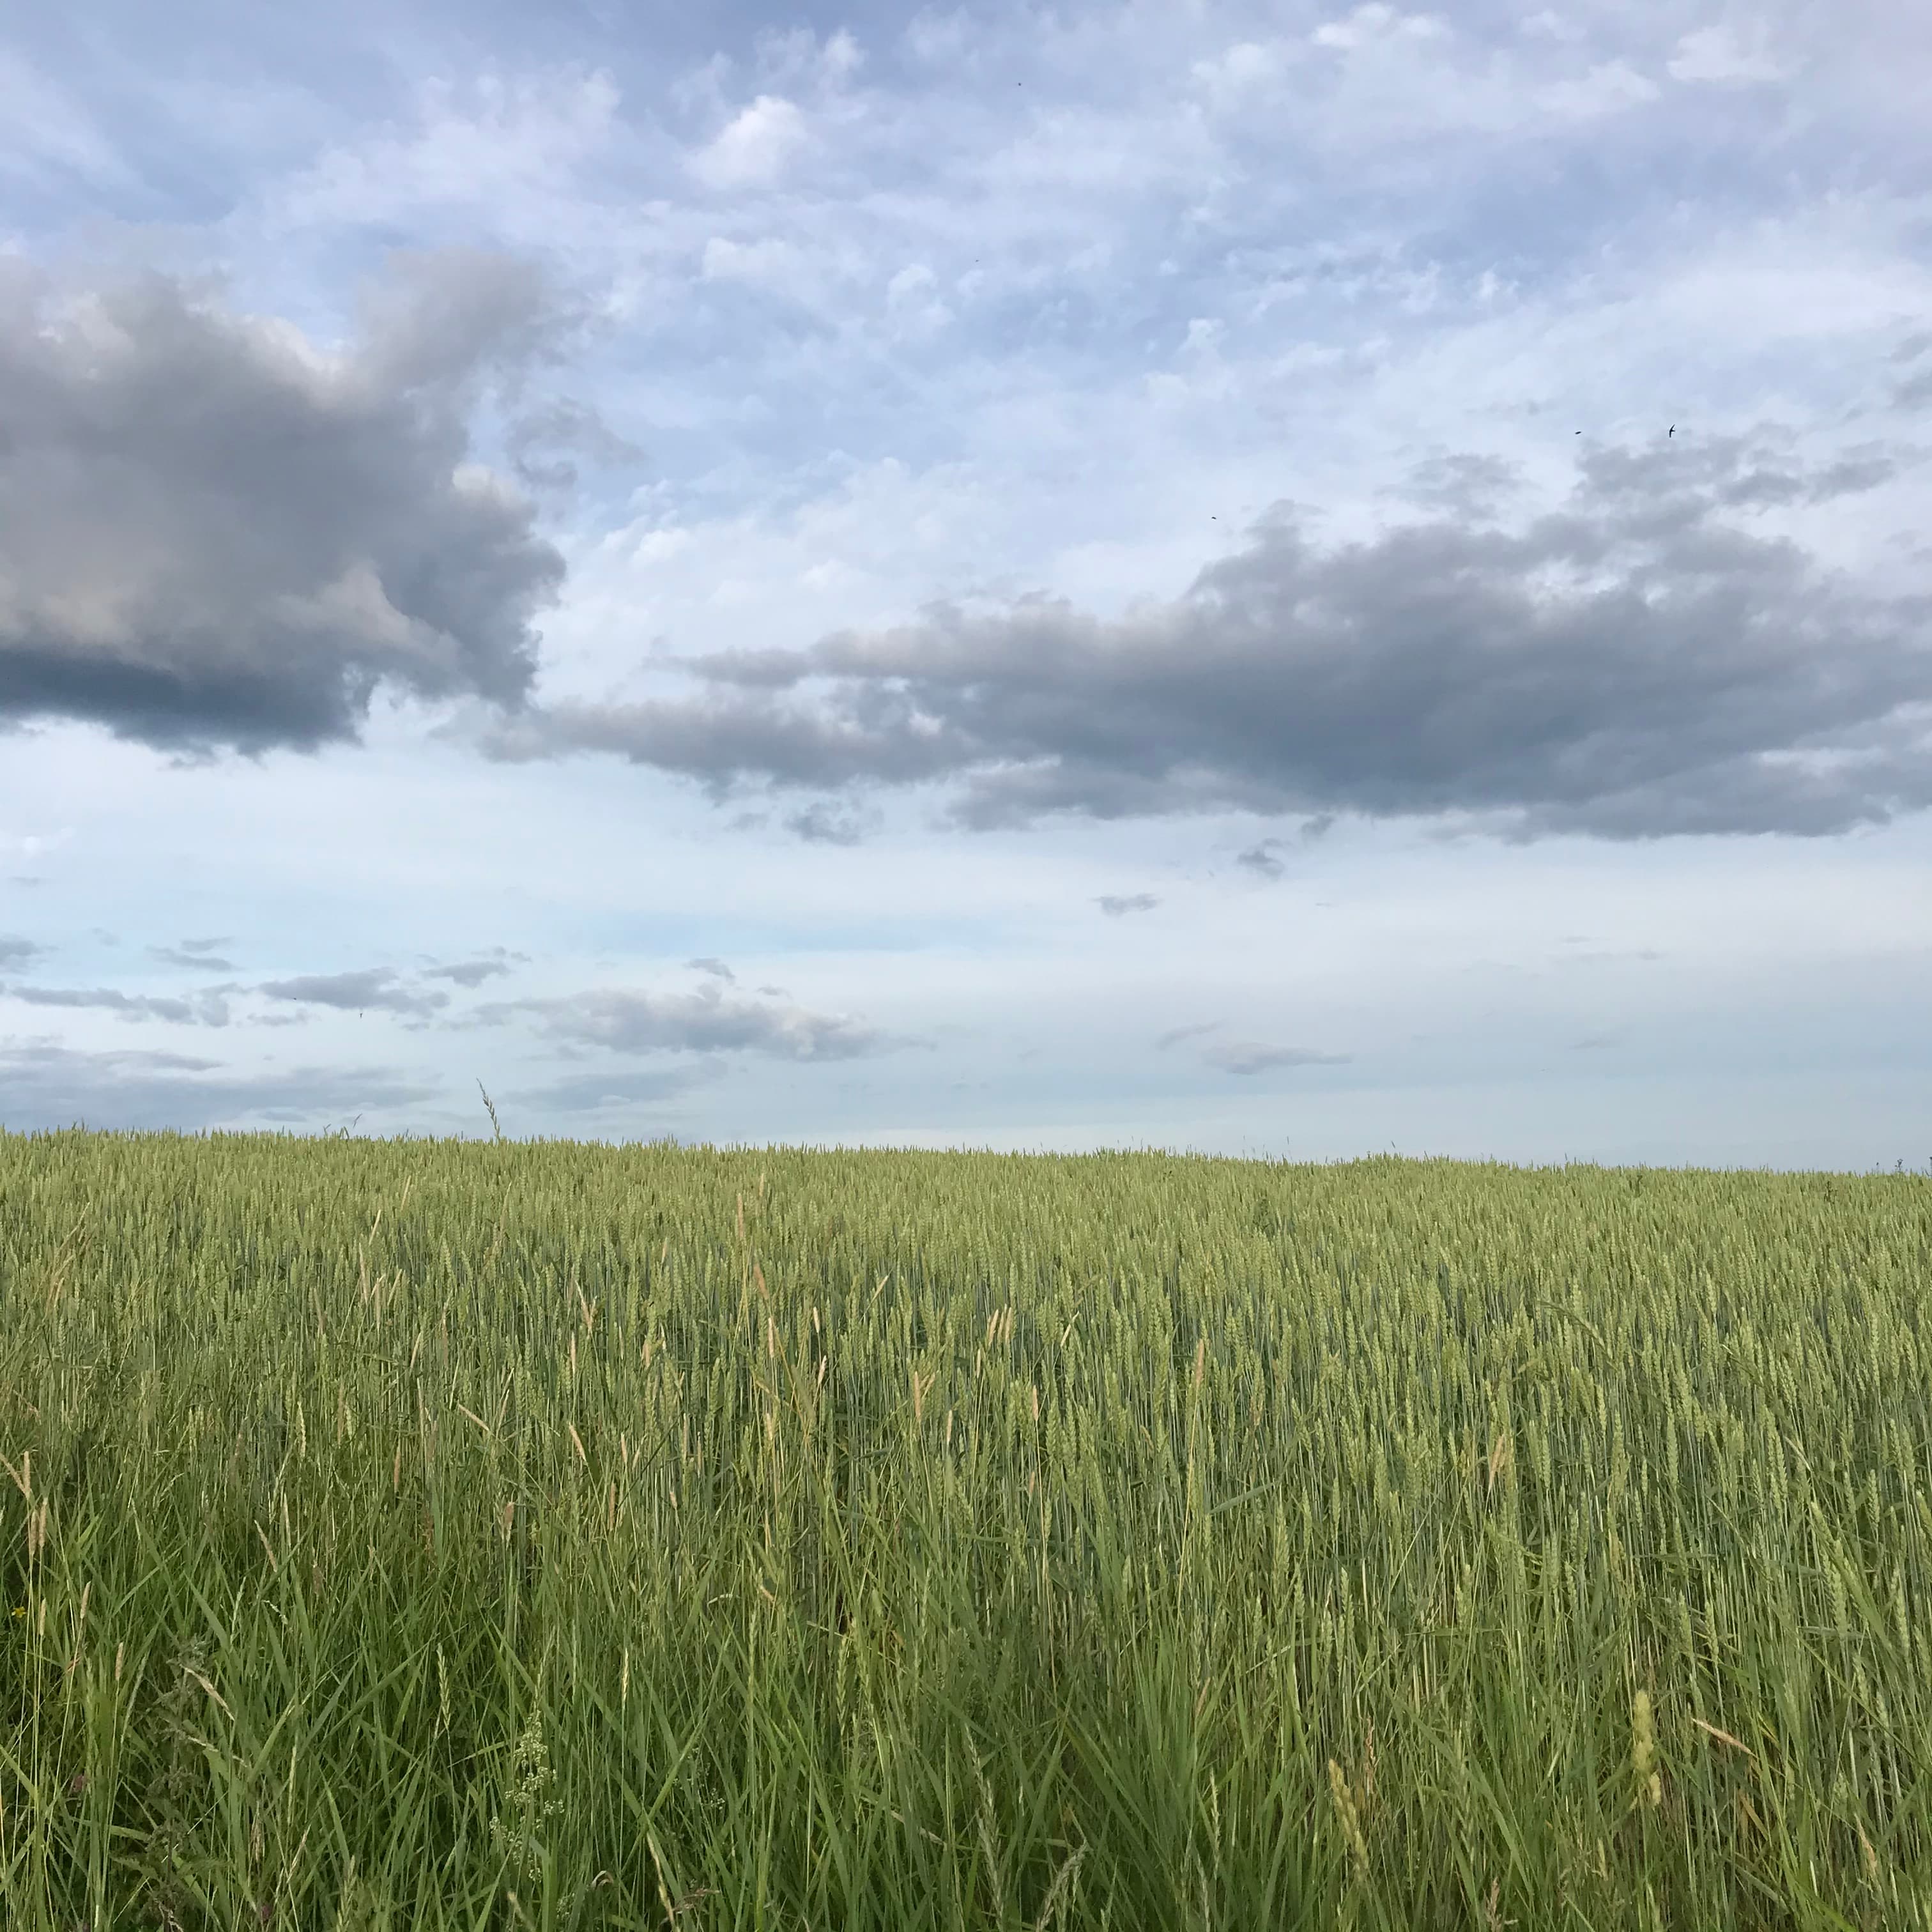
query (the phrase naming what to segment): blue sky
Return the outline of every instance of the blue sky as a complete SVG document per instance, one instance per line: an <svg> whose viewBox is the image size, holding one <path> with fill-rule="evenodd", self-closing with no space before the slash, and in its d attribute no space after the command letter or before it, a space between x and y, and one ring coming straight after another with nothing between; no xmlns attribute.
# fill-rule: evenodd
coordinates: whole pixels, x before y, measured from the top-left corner
<svg viewBox="0 0 1932 1932"><path fill-rule="evenodd" d="M938 9L206 4L75 7L20 16L0 44L0 1126L487 1134L479 1082L513 1136L1185 1149L1321 1160L1384 1150L1506 1160L1848 1168L1928 1162L1932 925L1932 156L1922 127L1932 22L1893 6L1124 5Z"/></svg>

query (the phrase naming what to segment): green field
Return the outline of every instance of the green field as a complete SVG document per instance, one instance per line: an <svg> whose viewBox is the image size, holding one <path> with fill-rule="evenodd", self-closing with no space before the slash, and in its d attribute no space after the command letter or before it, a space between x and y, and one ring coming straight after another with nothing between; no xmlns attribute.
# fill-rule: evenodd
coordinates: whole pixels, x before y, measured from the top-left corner
<svg viewBox="0 0 1932 1932"><path fill-rule="evenodd" d="M1932 1927L1932 1182L1919 1178L1506 1167L1384 1159L1319 1167L1120 1154L1078 1157L85 1133L0 1136L0 1916L7 1928L1036 1928Z"/></svg>

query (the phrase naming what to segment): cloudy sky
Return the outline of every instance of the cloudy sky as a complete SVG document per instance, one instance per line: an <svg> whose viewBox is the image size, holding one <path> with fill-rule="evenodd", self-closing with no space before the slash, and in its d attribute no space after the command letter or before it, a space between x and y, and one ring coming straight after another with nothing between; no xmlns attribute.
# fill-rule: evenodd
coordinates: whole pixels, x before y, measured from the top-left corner
<svg viewBox="0 0 1932 1932"><path fill-rule="evenodd" d="M1886 0L1528 8L1211 0L956 8L346 0L324 9L86 0L14 14L0 45L0 1126L488 1135L593 1138L1178 1148L1317 1160L1370 1153L1858 1169L1932 1161L1932 14Z"/></svg>

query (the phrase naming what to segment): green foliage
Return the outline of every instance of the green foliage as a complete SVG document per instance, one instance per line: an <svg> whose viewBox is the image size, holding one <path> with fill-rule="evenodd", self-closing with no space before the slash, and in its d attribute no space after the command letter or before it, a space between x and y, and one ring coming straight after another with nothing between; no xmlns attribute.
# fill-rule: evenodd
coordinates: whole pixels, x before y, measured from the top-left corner
<svg viewBox="0 0 1932 1932"><path fill-rule="evenodd" d="M23 1932L258 1928L1928 1928L1932 1190L1917 1179L1487 1168L1384 1159L1328 1168L1117 1154L1077 1158L68 1134L0 1139L0 1921Z"/></svg>

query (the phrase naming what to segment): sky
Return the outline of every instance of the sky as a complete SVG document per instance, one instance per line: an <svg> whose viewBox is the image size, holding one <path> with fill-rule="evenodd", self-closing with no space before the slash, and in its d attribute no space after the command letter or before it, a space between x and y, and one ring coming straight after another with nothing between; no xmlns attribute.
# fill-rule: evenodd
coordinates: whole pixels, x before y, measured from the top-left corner
<svg viewBox="0 0 1932 1932"><path fill-rule="evenodd" d="M0 36L0 1127L487 1136L574 1141L1185 1150L1300 1162L1388 1152L1504 1161L1866 1170L1932 1162L1932 14L1886 0L1547 8L1203 0L935 7L342 0L326 9L79 0L13 14Z"/></svg>

